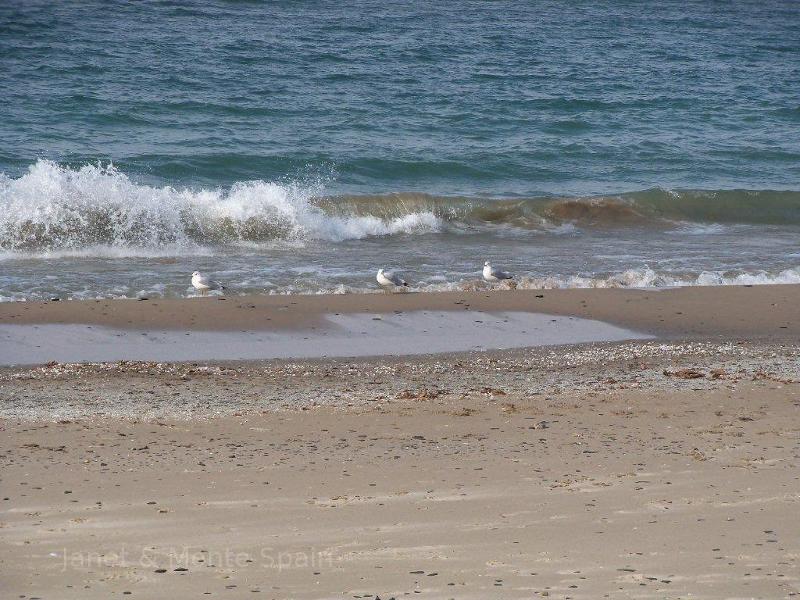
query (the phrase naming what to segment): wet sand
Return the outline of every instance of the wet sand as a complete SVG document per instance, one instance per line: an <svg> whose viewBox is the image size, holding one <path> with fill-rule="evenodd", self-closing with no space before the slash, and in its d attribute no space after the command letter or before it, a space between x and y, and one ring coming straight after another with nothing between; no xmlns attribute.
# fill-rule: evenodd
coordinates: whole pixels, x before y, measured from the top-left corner
<svg viewBox="0 0 800 600"><path fill-rule="evenodd" d="M176 329L191 330L252 330L305 329L321 325L327 315L385 313L412 311L443 311L530 312L577 317L602 321L633 330L674 337L728 337L738 335L761 339L796 338L800 335L800 285L694 287L655 290L607 289L505 290L428 293L362 294L306 296L222 296L182 299L102 300L0 303L0 325L59 323L150 330Z"/></svg>
<svg viewBox="0 0 800 600"><path fill-rule="evenodd" d="M115 361L122 360L181 361L204 360L210 361L253 360L281 358L319 358L329 356L349 356L410 355L477 350L488 350L648 338L652 336L593 320L528 312L426 311L383 313L349 313L323 316L318 325L308 328L239 331L207 330L150 330L118 329L78 324L0 325L0 365L44 364L53 361L68 362Z"/></svg>
<svg viewBox="0 0 800 600"><path fill-rule="evenodd" d="M140 360L169 361L216 361L349 356L404 355L500 349L632 339L726 339L795 340L800 338L800 286L689 288L662 290L571 289L567 290L502 290L433 294L373 294L330 296L250 297L27 303L0 303L0 365L43 364L49 362Z"/></svg>
<svg viewBox="0 0 800 600"><path fill-rule="evenodd" d="M664 291L572 290L535 312L589 317L656 335L656 339L413 356L343 357L223 363L121 362L0 368L0 583L7 597L82 599L133 597L398 598L671 598L790 597L800 592L800 473L800 348L798 344L796 287ZM543 300L513 291L489 295L405 295L346 298L264 298L258 310L307 315L309 324L336 312L357 318L379 308L393 314L425 301L423 310L442 310L450 302L469 301L469 311ZM83 324L92 302L1 307L5 316L32 312L28 323ZM222 333L201 307L230 306L231 298L174 301L192 330ZM123 302L113 316L144 310L145 302ZM249 309L213 308L234 321ZM125 327L100 312L100 326ZM273 329L292 332L295 323L288 320Z"/></svg>

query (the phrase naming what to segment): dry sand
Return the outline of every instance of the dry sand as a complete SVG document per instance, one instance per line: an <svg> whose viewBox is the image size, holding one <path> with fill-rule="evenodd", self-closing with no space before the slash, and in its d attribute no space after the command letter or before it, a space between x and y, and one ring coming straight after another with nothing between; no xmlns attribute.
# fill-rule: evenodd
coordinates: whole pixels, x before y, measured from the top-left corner
<svg viewBox="0 0 800 600"><path fill-rule="evenodd" d="M590 317L659 334L662 340L425 356L203 364L119 363L0 369L0 413L5 431L0 443L0 587L7 598L88 599L127 596L145 598L523 598L782 598L800 592L800 348L798 344L797 287L775 287L657 292L596 290L561 295L536 311ZM486 294L419 295L344 298L264 298L259 310L283 302L309 315L364 310L442 309L448 303L467 300L478 311ZM27 322L81 323L89 312L90 303L14 306ZM195 328L208 308L243 300L173 301ZM487 299L509 311L537 296L505 291ZM147 302L124 302L93 323L121 326L109 313L131 315ZM247 310L218 309L234 321ZM0 305L6 324L11 308Z"/></svg>

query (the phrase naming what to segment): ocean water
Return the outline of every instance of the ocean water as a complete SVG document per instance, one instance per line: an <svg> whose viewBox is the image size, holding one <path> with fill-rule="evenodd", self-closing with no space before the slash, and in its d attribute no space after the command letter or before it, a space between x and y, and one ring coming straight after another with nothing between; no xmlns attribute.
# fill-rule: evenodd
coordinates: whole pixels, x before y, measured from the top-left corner
<svg viewBox="0 0 800 600"><path fill-rule="evenodd" d="M193 270L207 271L237 293L367 292L375 289L374 272L379 266L400 269L419 291L478 287L480 266L487 258L517 273L521 287L718 285L800 282L800 3L633 2L231 2L0 2L0 300L191 295L188 278Z"/></svg>

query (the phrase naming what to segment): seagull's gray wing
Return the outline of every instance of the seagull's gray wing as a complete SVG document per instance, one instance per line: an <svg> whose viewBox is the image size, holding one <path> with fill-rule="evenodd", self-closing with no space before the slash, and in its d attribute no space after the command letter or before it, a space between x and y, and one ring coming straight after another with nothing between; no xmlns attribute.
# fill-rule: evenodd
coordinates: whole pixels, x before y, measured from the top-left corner
<svg viewBox="0 0 800 600"><path fill-rule="evenodd" d="M497 269L492 269L491 273L495 277L502 280L505 279L512 279L515 277L510 272Z"/></svg>
<svg viewBox="0 0 800 600"><path fill-rule="evenodd" d="M407 282L398 275L394 273L388 273L390 274L385 274L392 283L397 286L407 286Z"/></svg>

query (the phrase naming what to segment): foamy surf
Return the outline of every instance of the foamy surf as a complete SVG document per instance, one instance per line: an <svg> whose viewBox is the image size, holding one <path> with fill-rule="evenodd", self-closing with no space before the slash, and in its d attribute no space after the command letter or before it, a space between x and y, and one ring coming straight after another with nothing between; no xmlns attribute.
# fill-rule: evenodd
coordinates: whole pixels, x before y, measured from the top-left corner
<svg viewBox="0 0 800 600"><path fill-rule="evenodd" d="M214 189L145 185L109 165L88 165L73 169L40 159L18 178L0 175L0 300L178 297L193 295L187 276L199 269L226 283L230 294L278 294L367 293L377 291L373 278L378 267L402 268L414 291L429 292L456 289L485 289L479 273L484 260L493 260L517 274L517 286L522 289L589 287L663 288L680 286L800 283L798 255L800 193L788 192L688 192L652 190L606 197L497 199L450 197L416 193L353 196L328 194L322 183L249 181Z"/></svg>
<svg viewBox="0 0 800 600"><path fill-rule="evenodd" d="M440 220L428 210L383 218L373 215L329 214L311 201L320 190L312 185L258 181L240 182L227 189L198 189L149 186L135 183L112 165L87 165L77 169L71 169L41 159L17 180L0 174L0 249L17 252L32 252L115 247L181 250L202 245L300 239L338 241L400 234L438 231Z"/></svg>
<svg viewBox="0 0 800 600"><path fill-rule="evenodd" d="M517 278L515 289L526 290L609 288L624 289L665 289L681 287L800 284L800 267L775 272L759 271L734 273L728 272L706 271L697 274L659 272L649 268L631 269L603 276L538 276L523 274ZM111 281L100 276L89 286L77 276L65 275L66 285L46 281L17 290L5 289L0 295L0 301L82 300L172 297L192 297L198 295L188 285L184 285L168 275L155 282L146 282L144 277L138 277L129 284ZM280 295L359 294L384 293L370 282L372 278L363 273L351 274L309 274L301 276L296 272L284 277L267 274L263 276L225 277L227 288L224 295L232 297L254 294ZM480 278L469 276L452 279L435 275L416 280L407 290L412 293L431 293L435 292L493 290L499 288L487 284ZM174 273L174 265L164 264L165 269Z"/></svg>
<svg viewBox="0 0 800 600"><path fill-rule="evenodd" d="M40 159L16 179L0 173L0 250L37 257L46 252L85 250L101 252L102 247L148 249L156 254L193 252L199 247L213 247L244 243L323 241L334 242L401 235L474 233L484 231L562 235L579 234L582 230L657 229L685 235L712 235L720 232L726 224L800 225L800 193L788 192L649 190L603 197L494 199L437 196L419 193L400 193L360 196L329 196L320 182L243 181L226 188L196 188L146 185L136 182L112 165L88 165L73 169Z"/></svg>

